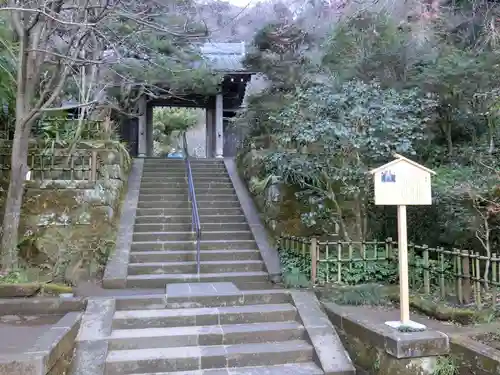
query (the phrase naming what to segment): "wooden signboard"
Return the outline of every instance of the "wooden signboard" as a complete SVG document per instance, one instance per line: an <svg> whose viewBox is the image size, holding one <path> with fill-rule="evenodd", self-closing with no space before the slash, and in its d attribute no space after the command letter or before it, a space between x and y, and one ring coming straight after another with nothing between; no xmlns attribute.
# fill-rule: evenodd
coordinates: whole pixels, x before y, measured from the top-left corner
<svg viewBox="0 0 500 375"><path fill-rule="evenodd" d="M404 157L396 154L397 159L371 171L374 179L375 199L375 205L432 205L431 184L431 174L435 174L435 172Z"/></svg>
<svg viewBox="0 0 500 375"><path fill-rule="evenodd" d="M426 328L421 325L410 320L409 313L408 259L407 242L407 228L406 205L432 205L431 184L431 177L435 172L419 164L400 155L394 154L396 159L371 171L374 181L375 205L392 205L397 206L398 216L398 239L399 261L400 285L400 303L401 317L399 322L387 322L387 324L393 327L397 327L402 325L417 328Z"/></svg>

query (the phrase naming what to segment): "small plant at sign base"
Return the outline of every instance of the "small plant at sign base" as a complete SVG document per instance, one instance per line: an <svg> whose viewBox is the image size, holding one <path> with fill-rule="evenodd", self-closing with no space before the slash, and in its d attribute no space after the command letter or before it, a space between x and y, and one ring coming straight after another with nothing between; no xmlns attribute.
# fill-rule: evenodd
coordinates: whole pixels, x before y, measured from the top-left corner
<svg viewBox="0 0 500 375"><path fill-rule="evenodd" d="M437 360L434 370L431 375L457 375L458 373L458 367L455 358L451 356L440 356Z"/></svg>
<svg viewBox="0 0 500 375"><path fill-rule="evenodd" d="M377 352L377 357L374 362L373 366L373 370L377 372L380 370L380 354L381 353Z"/></svg>
<svg viewBox="0 0 500 375"><path fill-rule="evenodd" d="M408 333L413 332L420 332L425 331L425 328L419 327L418 328L409 326L401 325L403 326L398 327L398 331L400 332L404 332Z"/></svg>

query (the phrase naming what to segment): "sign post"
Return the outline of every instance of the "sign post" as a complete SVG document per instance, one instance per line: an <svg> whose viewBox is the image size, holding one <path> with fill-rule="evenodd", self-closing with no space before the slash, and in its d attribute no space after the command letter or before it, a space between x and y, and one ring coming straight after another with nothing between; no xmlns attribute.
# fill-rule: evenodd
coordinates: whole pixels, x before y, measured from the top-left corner
<svg viewBox="0 0 500 375"><path fill-rule="evenodd" d="M407 218L406 209L407 205L432 205L431 184L430 176L435 174L435 172L398 154L395 154L396 159L370 172L374 177L375 199L375 205L390 205L397 206L398 224L398 248L399 270L400 294L400 321L392 322L386 322L387 325L396 328L403 326L419 329L426 327L410 320L409 303L409 283L407 235Z"/></svg>
<svg viewBox="0 0 500 375"><path fill-rule="evenodd" d="M399 270L400 296L400 320L402 325L407 325L410 320L409 307L409 298L408 261L407 238L407 228L406 205L398 205L397 208L398 230L398 248Z"/></svg>

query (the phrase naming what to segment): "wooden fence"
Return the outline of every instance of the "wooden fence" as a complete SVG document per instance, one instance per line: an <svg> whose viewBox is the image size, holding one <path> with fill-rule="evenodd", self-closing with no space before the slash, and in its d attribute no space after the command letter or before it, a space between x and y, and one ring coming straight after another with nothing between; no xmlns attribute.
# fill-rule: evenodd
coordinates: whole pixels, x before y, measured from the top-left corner
<svg viewBox="0 0 500 375"><path fill-rule="evenodd" d="M409 276L410 288L415 291L438 296L442 299L453 299L462 304L473 303L479 305L496 303L500 290L500 256L495 252L488 257L472 251L457 249L432 248L422 245L409 244ZM304 270L313 285L333 283L343 283L352 284L368 282L379 282L398 283L398 253L397 242L389 238L384 241L348 242L338 240L328 241L321 241L315 238L305 238L282 236L279 240L280 251L284 251L302 259L302 264L309 264Z"/></svg>
<svg viewBox="0 0 500 375"><path fill-rule="evenodd" d="M35 138L42 139L46 138L54 140L57 139L66 139L73 140L79 123L79 119L69 117L66 119L53 119L47 118L36 122L31 130L31 136ZM96 140L96 135L102 132L102 120L90 120L86 119L83 120L81 132L79 140ZM12 141L14 136L14 124L0 123L0 140L7 141Z"/></svg>
<svg viewBox="0 0 500 375"><path fill-rule="evenodd" d="M28 168L30 172L29 180L61 180L74 181L78 180L82 181L95 182L101 178L100 171L102 162L99 156L101 152L112 150L94 149L77 149L70 156L66 150L57 149L49 151L37 150L30 151L28 155ZM4 177L8 177L11 167L11 154L9 149L4 150L0 150L0 171Z"/></svg>

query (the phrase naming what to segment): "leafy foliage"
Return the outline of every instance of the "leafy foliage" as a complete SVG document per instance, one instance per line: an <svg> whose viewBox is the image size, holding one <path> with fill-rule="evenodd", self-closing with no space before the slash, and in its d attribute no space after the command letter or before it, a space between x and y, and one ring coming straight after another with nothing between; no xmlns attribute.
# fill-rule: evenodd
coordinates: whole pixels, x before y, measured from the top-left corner
<svg viewBox="0 0 500 375"><path fill-rule="evenodd" d="M196 112L188 108L171 108L163 107L155 110L153 114L153 125L154 127L162 130L165 135L170 136L175 131L185 131L196 125L197 121L197 116Z"/></svg>
<svg viewBox="0 0 500 375"><path fill-rule="evenodd" d="M416 89L397 91L393 89L384 89L377 82L365 83L357 80L347 82L341 85L316 85L304 90L298 89L288 99L289 105L272 118L275 124L274 132L280 132L276 142L283 150L272 153L266 159L267 172L280 176L285 183L295 184L305 189L300 197L309 201L314 209L326 206L336 210L337 223L342 226L344 237L361 240L365 237L367 228L362 227L362 222L356 222L352 231L350 222L354 213L354 221L365 213L372 198L370 178L367 172L374 166L389 159L393 152L415 155L417 146L426 138L422 128L427 119L426 114L433 108L434 102L419 96ZM345 208L355 202L354 212L346 212ZM300 152L291 152L293 146L299 147Z"/></svg>
<svg viewBox="0 0 500 375"><path fill-rule="evenodd" d="M332 233L336 226L340 226L340 236L346 240L361 241L372 238L396 237L395 209L373 206L372 182L365 172L390 160L393 152L401 153L438 171L433 181L434 206L409 208L409 235L411 240L433 246L461 247L487 254L499 244L499 170L497 144L499 135L498 34L494 21L500 9L497 4L480 1L471 6L454 2L449 7L422 13L416 8L404 13L364 8L361 12L348 14L322 35L304 31L302 19L298 16L294 25L284 30L273 23L255 36L254 54L247 64L265 74L268 80L266 89L252 96L237 121L249 127L247 147L242 150L243 155L252 148L264 148L259 180L273 175L294 191L301 208L300 220L317 235ZM303 30L300 38L285 38L286 30Z"/></svg>

